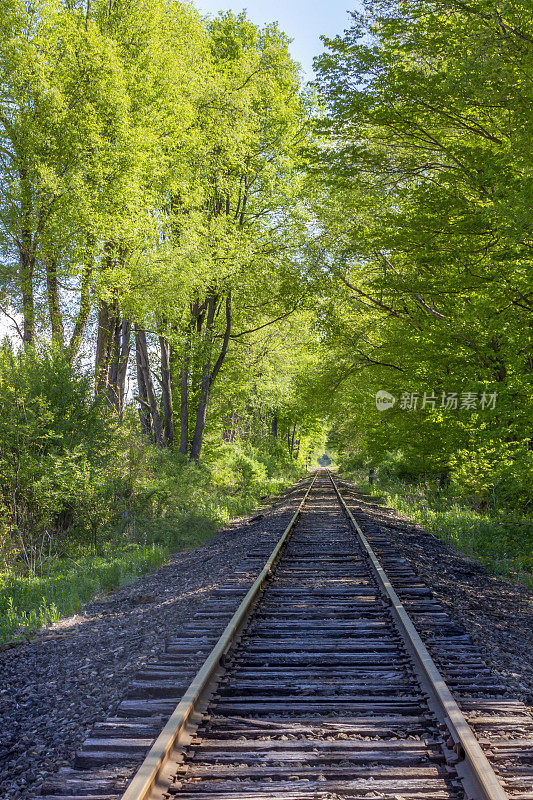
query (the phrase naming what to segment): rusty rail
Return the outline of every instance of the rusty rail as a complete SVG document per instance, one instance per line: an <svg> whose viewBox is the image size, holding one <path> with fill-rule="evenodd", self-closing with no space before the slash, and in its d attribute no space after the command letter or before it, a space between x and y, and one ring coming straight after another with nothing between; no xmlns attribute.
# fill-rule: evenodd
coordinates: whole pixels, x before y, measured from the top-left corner
<svg viewBox="0 0 533 800"><path fill-rule="evenodd" d="M236 639L245 624L254 605L298 518L316 480L316 472L301 502L260 573L238 607L215 646L194 678L145 758L120 800L148 800L158 784L163 789L167 777L163 771L173 752L181 744L180 738L185 731L186 725L195 711L205 692L208 691L224 656Z"/></svg>
<svg viewBox="0 0 533 800"><path fill-rule="evenodd" d="M474 800L509 800L507 795L462 712L417 631L372 548L344 500L329 470L328 474L336 494L368 558L374 575L392 613L393 618L402 636L413 659L422 684L429 696L429 705L442 723L446 725L453 740L458 762L454 765L461 779L468 797Z"/></svg>

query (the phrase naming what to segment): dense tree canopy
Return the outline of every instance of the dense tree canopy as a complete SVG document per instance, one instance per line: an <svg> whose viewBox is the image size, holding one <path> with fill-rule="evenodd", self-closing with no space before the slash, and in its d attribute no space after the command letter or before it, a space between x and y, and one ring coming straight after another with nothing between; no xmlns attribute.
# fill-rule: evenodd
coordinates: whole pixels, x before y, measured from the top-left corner
<svg viewBox="0 0 533 800"><path fill-rule="evenodd" d="M532 466L532 178L533 22L526 3L488 0L369 0L343 36L325 42L314 87L303 87L285 35L273 24L259 28L243 14L226 13L206 21L189 5L169 0L122 0L85 2L3 0L0 28L0 183L1 311L13 326L12 344L3 351L0 390L7 404L20 388L30 405L13 405L4 434L6 465L16 444L8 428L39 429L39 409L56 420L50 385L38 400L37 378L47 371L78 389L78 407L106 418L101 434L108 448L112 431L131 424L138 439L194 462L222 443L246 442L304 464L324 446L326 431L340 458L355 455L366 464L396 462L407 476L440 475L443 483L452 478L482 499L497 487L510 502L524 502ZM85 477L119 463L80 453L77 439L68 457ZM13 520L14 480L14 473L1 488L7 516ZM44 477L49 450L38 444L31 462ZM392 407L378 410L374 395L384 389L396 398ZM28 471L25 492L38 483ZM19 378L25 368L33 377L29 384Z"/></svg>
<svg viewBox="0 0 533 800"><path fill-rule="evenodd" d="M8 4L2 39L1 152L2 161L1 238L4 254L3 311L12 317L26 347L48 337L73 360L81 350L89 356L93 347L96 393L106 395L119 415L124 410L130 351L135 341L136 381L134 392L144 432L157 444L175 445L198 461L211 397L225 359L253 330L266 328L295 311L301 299L303 266L299 255L306 222L300 203L303 183L300 150L309 134L308 105L301 91L297 68L288 53L288 40L274 24L259 30L243 15L225 14L207 24L187 5L149 0L73 5L44 1L38 5Z"/></svg>
<svg viewBox="0 0 533 800"><path fill-rule="evenodd" d="M313 163L319 179L328 181L315 206L320 223L320 250L327 265L334 296L323 312L323 328L335 366L322 376L326 384L334 380L344 387L339 399L337 435L344 446L355 448L366 440L370 458L377 462L386 450L402 449L412 471L453 471L484 491L511 471L524 500L531 468L532 373L531 326L532 296L532 160L530 147L533 64L533 20L526 4L447 0L367 3L363 13L353 15L353 27L342 37L326 42L327 52L317 59L318 81L326 106ZM373 395L383 388L398 398L395 407L378 412ZM402 392L419 408L401 407ZM494 410L485 397L498 395ZM436 397L434 410L427 398Z"/></svg>

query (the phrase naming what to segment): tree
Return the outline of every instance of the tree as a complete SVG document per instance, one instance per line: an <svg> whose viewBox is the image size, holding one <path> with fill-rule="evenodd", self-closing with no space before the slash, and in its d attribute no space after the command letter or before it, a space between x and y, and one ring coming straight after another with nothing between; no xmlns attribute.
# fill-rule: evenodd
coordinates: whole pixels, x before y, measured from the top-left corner
<svg viewBox="0 0 533 800"><path fill-rule="evenodd" d="M354 26L341 38L325 42L330 50L317 60L320 87L329 113L318 125L329 146L316 151L313 163L333 193L317 202L322 248L328 252L329 269L350 312L341 311L337 333L333 333L334 320L324 323L342 350L345 369L338 379L371 372L363 382L374 392L387 375L388 386L427 392L448 387L457 391L490 387L500 395L499 411L490 418L472 414L460 420L447 413L431 419L441 430L437 448L446 464L460 441L471 451L496 437L503 448L510 439L526 448L530 439L531 390L530 331L531 290L529 285L532 218L524 206L524 193L529 191L531 168L527 144L530 128L532 40L528 14L520 3L500 11L491 3L432 2L367 4L365 15L354 14ZM395 445L410 432L421 454L425 440L415 433L420 417L401 418L393 413L386 426L380 423L382 447Z"/></svg>
<svg viewBox="0 0 533 800"><path fill-rule="evenodd" d="M179 415L180 449L194 460L199 460L211 395L235 336L241 336L234 321L242 319L247 328L254 328L254 316L271 310L273 319L285 312L300 290L296 283L301 270L294 260L300 234L294 207L301 186L299 152L307 121L307 109L300 95L296 67L289 57L286 38L272 25L260 30L242 15L226 14L209 24L210 72L196 101L196 114L185 142L187 169L177 170L172 160L168 164L169 174L163 181L161 212L163 224L145 296L144 326L158 335L162 351L165 430L173 431L172 414Z"/></svg>
<svg viewBox="0 0 533 800"><path fill-rule="evenodd" d="M9 4L0 47L2 98L0 109L0 178L1 182L0 241L6 262L5 285L12 304L22 315L21 337L26 346L36 342L42 281L54 340L58 346L65 346L65 328L59 300L59 286L71 280L78 284L80 297L67 348L72 358L77 353L89 313L89 285L94 257L94 241L99 228L95 207L117 165L127 109L122 70L114 47L92 24L70 10L45 1L35 4Z"/></svg>

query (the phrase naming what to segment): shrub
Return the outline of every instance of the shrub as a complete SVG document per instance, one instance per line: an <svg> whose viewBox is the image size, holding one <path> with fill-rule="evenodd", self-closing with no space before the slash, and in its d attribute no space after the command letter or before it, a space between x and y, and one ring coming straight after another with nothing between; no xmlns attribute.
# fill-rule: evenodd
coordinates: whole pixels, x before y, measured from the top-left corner
<svg viewBox="0 0 533 800"><path fill-rule="evenodd" d="M300 468L278 445L267 442L263 453L249 445L221 443L215 435L206 444L202 464L192 463L179 452L154 447L139 433L137 416L128 409L120 426L107 403L94 397L92 377L74 365L61 353L46 348L15 352L6 341L0 348L0 641L7 641L41 625L78 610L81 603L161 564L169 551L203 544L220 523L255 509L261 495L277 492L292 480Z"/></svg>
<svg viewBox="0 0 533 800"><path fill-rule="evenodd" d="M83 509L77 508L81 498L85 498L96 473L101 473L108 466L113 454L112 439L114 424L109 414L105 413L101 403L93 397L90 377L71 364L62 353L51 350L14 352L9 342L4 342L0 349L0 522L3 541L9 540L12 547L31 565L31 556L45 536L62 536L76 520L84 520Z"/></svg>

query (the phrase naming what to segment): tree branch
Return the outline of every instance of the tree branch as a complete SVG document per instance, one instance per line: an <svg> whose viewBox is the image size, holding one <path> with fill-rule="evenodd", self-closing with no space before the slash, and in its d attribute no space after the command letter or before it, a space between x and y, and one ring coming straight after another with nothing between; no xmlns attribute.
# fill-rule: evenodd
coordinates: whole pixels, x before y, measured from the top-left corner
<svg viewBox="0 0 533 800"><path fill-rule="evenodd" d="M260 330L288 317L294 313L298 309L298 305L296 305L288 312L255 328L246 330L236 334L232 334L230 337L231 339L235 339L240 337Z"/></svg>

